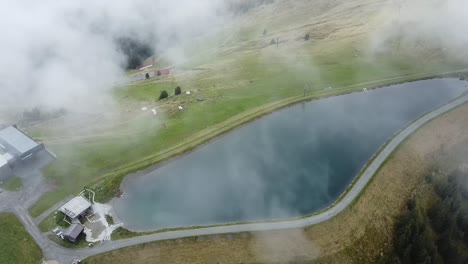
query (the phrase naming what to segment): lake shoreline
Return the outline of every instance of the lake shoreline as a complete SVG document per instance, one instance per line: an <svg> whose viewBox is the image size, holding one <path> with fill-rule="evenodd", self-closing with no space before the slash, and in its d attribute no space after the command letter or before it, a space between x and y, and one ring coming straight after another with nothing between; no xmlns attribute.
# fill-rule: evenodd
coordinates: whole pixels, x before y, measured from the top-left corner
<svg viewBox="0 0 468 264"><path fill-rule="evenodd" d="M350 184L344 188L344 192L340 192L340 193L335 200L334 198L332 203L323 207L309 214L302 215L291 219L292 220L299 218L303 218L311 216L327 210L329 208L340 201L341 198L346 195L352 185L359 179L359 175L366 169L369 163L372 163L372 159L379 154L380 150L385 147L388 142L392 140L393 137L397 135L408 126L409 126L418 119L424 116L433 111L436 111L439 107L438 105L437 107L424 113L420 117L415 120L411 120L407 123L399 130L392 136L385 141L370 158L366 160L363 164L364 164L352 178ZM137 173L132 174L127 176L122 183L122 188L125 189L129 181L133 180L154 170L163 167L168 164L172 162L176 159L180 159L184 157L188 154L171 158L162 163L157 164ZM284 217L275 221L273 217L272 219L257 220L249 221L241 221L242 223L261 222L268 222L285 221ZM138 232L160 232L161 229L156 229L150 228L146 230L138 230ZM237 222L229 222L217 224L216 223L212 224L215 226L224 225L230 225L237 224L240 222L236 221ZM229 135L229 132L219 137L214 139L209 142L217 141ZM255 124L255 122L251 122L243 125L243 127L248 126L251 124ZM443 103L440 107L450 103L452 100ZM182 227L180 228L169 228L172 229L185 229ZM112 203L113 205L116 199L113 199ZM345 96L342 94L335 97ZM432 79L440 79L438 78L429 78ZM208 226L212 226L210 223ZM187 228L193 228L192 226ZM446 79L451 79L449 78L443 78ZM290 220L288 217L287 220ZM161 228L166 229L168 228Z"/></svg>
<svg viewBox="0 0 468 264"><path fill-rule="evenodd" d="M468 71L462 70L451 73L446 73L435 75L429 75L422 77L412 79L410 78L404 80L392 82L375 86L364 87L366 84L358 84L336 90L345 92L334 94L316 97L318 93L300 98L290 98L280 101L281 102L288 100L294 99L295 101L287 104L278 106L251 118L236 125L231 128L205 140L193 147L188 148L187 150L177 154L171 155L158 161L154 164L133 172L126 174L121 181L120 186L125 186L126 182L129 178L139 177L164 166L179 159L184 156L189 154L195 151L201 147L217 140L221 139L234 130L247 126L256 121L272 113L292 107L298 104L334 97L338 97L355 93L362 93L364 88L368 89L368 91L384 88L390 86L409 83L426 80L441 79L457 79ZM359 87L359 88L349 91L344 91L352 87ZM120 197L113 197L109 200L117 199ZM394 79L401 77L391 78Z"/></svg>

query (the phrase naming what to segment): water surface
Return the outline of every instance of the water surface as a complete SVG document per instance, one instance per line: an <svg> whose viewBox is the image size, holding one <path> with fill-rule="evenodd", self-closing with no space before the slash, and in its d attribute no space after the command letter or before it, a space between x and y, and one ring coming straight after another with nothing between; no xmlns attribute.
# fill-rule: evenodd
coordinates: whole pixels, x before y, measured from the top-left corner
<svg viewBox="0 0 468 264"><path fill-rule="evenodd" d="M144 175L128 177L122 187L125 196L115 200L114 207L127 228L138 231L154 230L162 228L290 218L310 214L332 204L352 181L364 165L387 139L425 113L429 112L457 97L467 90L467 82L451 79L436 79L396 85L367 92L344 95L296 105L276 112L237 129L164 166Z"/></svg>

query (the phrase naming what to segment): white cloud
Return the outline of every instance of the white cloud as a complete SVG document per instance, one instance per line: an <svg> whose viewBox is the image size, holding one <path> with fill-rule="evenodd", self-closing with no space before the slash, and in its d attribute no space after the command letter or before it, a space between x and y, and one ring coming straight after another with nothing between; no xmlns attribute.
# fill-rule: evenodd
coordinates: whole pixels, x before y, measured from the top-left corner
<svg viewBox="0 0 468 264"><path fill-rule="evenodd" d="M38 105L51 108L64 107L75 109L82 109L99 107L112 102L109 91L116 80L123 74L122 67L124 56L116 48L115 38L123 36L144 40L153 39L154 45L163 48L174 43L170 42L174 37L206 32L208 27L220 19L219 12L223 1L206 1L182 0L178 1L122 0L113 1L109 0L95 1L88 0L70 1L40 1L26 0L12 1L0 0L0 30L2 37L0 44L0 103L3 107L12 106L32 107Z"/></svg>

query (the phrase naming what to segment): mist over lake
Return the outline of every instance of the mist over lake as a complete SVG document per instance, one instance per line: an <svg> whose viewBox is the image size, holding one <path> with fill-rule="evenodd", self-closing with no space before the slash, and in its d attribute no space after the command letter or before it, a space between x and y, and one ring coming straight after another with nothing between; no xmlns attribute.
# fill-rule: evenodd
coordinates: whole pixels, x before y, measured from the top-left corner
<svg viewBox="0 0 468 264"><path fill-rule="evenodd" d="M307 215L329 206L340 196L366 163L390 137L419 117L449 102L468 90L468 83L454 79L435 79L390 86L376 90L333 97L299 104L273 113L239 128L149 173L127 177L122 185L123 197L114 200L115 211L128 229L139 231L154 230L164 228L292 218Z"/></svg>

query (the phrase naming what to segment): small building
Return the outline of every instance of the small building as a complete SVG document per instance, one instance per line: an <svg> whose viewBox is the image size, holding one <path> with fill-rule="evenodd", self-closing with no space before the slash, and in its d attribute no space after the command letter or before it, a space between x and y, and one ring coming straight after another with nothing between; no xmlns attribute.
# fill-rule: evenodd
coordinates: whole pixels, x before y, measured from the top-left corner
<svg viewBox="0 0 468 264"><path fill-rule="evenodd" d="M91 207L92 205L87 199L82 196L77 196L71 200L61 207L58 209L72 220L80 217L85 215Z"/></svg>
<svg viewBox="0 0 468 264"><path fill-rule="evenodd" d="M172 74L172 70L168 68L166 69L161 69L154 72L154 77L167 76L171 75Z"/></svg>
<svg viewBox="0 0 468 264"><path fill-rule="evenodd" d="M154 65L151 64L149 65L141 66L137 69L141 71L152 67Z"/></svg>
<svg viewBox="0 0 468 264"><path fill-rule="evenodd" d="M63 236L72 242L76 242L80 234L83 232L84 228L81 224L71 224L67 229L63 231Z"/></svg>

